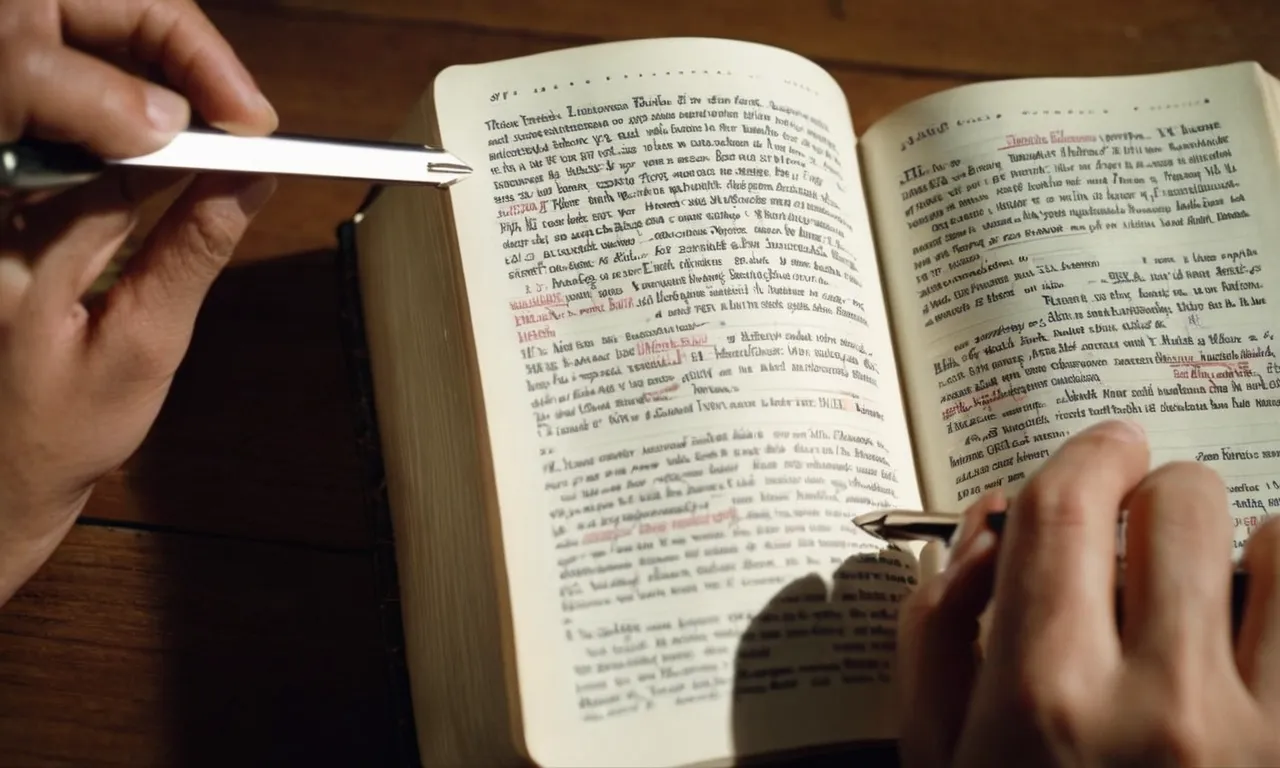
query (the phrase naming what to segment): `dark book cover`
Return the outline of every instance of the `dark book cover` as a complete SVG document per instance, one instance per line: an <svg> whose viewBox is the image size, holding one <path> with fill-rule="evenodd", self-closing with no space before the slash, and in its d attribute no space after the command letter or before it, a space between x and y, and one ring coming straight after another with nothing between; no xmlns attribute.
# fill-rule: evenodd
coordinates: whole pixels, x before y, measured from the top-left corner
<svg viewBox="0 0 1280 768"><path fill-rule="evenodd" d="M396 743L392 747L396 765L415 768L421 765L417 742L406 658L393 529L382 455L359 278L354 221L346 221L338 229L336 262L340 296L339 317L341 340L347 367L363 480L365 507L373 532L373 564L375 568L378 606L388 667L387 672L392 701L389 708L393 715L392 732Z"/></svg>

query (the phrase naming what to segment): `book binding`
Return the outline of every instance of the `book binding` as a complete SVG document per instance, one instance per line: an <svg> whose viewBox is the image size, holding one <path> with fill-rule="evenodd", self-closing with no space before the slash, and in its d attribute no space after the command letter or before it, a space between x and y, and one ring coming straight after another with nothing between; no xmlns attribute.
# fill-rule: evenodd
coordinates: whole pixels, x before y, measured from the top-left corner
<svg viewBox="0 0 1280 768"><path fill-rule="evenodd" d="M337 230L336 269L340 301L338 315L341 343L351 389L357 448L361 462L364 504L372 535L372 551L379 616L385 651L394 743L390 750L396 765L417 768L421 763L417 742L405 646L394 536L383 461L360 288L355 230L355 219L342 223Z"/></svg>

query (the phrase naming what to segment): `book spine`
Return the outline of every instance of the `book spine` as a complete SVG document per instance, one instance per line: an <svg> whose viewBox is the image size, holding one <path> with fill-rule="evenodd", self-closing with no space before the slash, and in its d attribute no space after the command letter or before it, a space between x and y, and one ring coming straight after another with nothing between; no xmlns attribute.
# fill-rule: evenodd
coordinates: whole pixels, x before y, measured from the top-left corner
<svg viewBox="0 0 1280 768"><path fill-rule="evenodd" d="M340 294L339 313L340 332L352 398L366 512L371 526L378 609L386 657L394 741L391 751L398 765L415 768L421 765L417 742L405 648L393 527L386 483L360 288L354 222L347 221L338 228L337 273Z"/></svg>

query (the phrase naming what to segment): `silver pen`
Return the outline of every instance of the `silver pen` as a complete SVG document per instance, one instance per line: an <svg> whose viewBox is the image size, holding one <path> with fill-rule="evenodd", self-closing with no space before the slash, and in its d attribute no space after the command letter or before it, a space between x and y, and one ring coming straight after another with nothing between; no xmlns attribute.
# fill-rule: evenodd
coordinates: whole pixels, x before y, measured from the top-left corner
<svg viewBox="0 0 1280 768"><path fill-rule="evenodd" d="M880 538L888 540L929 540L945 542L949 545L954 543L962 518L959 514L939 512L889 509L864 513L853 518L853 523L859 528ZM998 536L1003 531L1005 512L990 512L986 519L986 526Z"/></svg>
<svg viewBox="0 0 1280 768"><path fill-rule="evenodd" d="M399 184L447 187L470 175L472 168L454 155L442 149L413 144L349 140L280 134L263 137L245 137L215 131L194 129L183 132L163 148L142 156L120 159L103 159L77 145L32 139L0 144L0 190L32 191L70 186L90 181L114 166L157 168L192 171L213 171L345 179L384 184Z"/></svg>
<svg viewBox="0 0 1280 768"><path fill-rule="evenodd" d="M852 521L858 528L885 541L937 541L946 543L948 547L954 545L963 517L957 513L893 509L870 511L854 517ZM1232 571L1231 592L1231 614L1233 629L1238 631L1247 601L1249 582L1248 572L1237 567ZM986 528L996 534L998 543L1005 528L1007 515L1004 510L987 513L985 521ZM1118 622L1122 619L1121 612L1124 603L1119 594L1123 590L1124 569L1118 571L1116 609Z"/></svg>

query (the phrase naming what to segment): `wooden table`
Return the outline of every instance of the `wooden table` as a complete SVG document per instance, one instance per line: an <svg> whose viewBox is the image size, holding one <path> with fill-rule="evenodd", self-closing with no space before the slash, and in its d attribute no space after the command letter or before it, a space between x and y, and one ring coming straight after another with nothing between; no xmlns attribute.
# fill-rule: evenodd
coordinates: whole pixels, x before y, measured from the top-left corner
<svg viewBox="0 0 1280 768"><path fill-rule="evenodd" d="M387 648L397 642L394 610L386 611L374 575L375 534L362 498L363 478L339 331L333 228L355 209L366 188L339 182L286 181L208 300L188 359L154 432L132 462L102 484L77 528L46 568L0 614L0 765L409 765L416 757L400 726L409 719L402 673L388 662ZM643 0L530 0L206 0L204 5L279 107L284 131L376 138L388 136L441 67L608 39L675 34L733 36L789 47L825 64L844 86L860 128L912 98L974 79L1022 75L1130 73L1253 59L1280 73L1280 10L1273 3L1181 0L970 2L947 0Z"/></svg>

